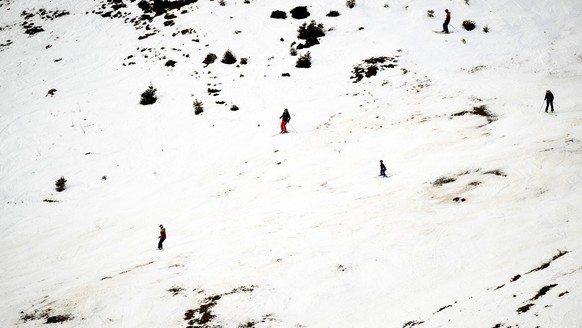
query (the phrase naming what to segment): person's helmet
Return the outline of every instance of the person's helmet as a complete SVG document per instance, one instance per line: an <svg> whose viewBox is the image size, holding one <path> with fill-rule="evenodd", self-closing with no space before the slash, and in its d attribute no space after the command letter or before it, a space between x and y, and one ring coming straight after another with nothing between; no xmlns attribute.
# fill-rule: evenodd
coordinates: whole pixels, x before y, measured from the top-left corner
<svg viewBox="0 0 582 328"><path fill-rule="evenodd" d="M380 160L381 163L383 163L383 160Z"/></svg>
<svg viewBox="0 0 582 328"><path fill-rule="evenodd" d="M445 9L445 12L449 12L449 10L447 9Z"/></svg>
<svg viewBox="0 0 582 328"><path fill-rule="evenodd" d="M161 224L158 226L161 228L163 228L163 225Z"/></svg>

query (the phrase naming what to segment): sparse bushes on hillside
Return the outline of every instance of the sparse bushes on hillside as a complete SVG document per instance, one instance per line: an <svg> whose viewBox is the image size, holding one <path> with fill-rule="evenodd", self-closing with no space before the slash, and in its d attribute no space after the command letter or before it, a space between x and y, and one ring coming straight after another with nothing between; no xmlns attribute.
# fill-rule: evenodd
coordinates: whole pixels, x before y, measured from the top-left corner
<svg viewBox="0 0 582 328"><path fill-rule="evenodd" d="M229 50L227 50L224 54L221 62L225 64L233 64L237 62L237 59L235 55Z"/></svg>
<svg viewBox="0 0 582 328"><path fill-rule="evenodd" d="M346 6L349 8L354 8L356 4L356 0L347 0L346 2Z"/></svg>
<svg viewBox="0 0 582 328"><path fill-rule="evenodd" d="M297 49L295 47L291 47L290 50L290 55L293 56L297 56Z"/></svg>
<svg viewBox="0 0 582 328"><path fill-rule="evenodd" d="M483 27L483 32L488 33L489 31L489 29L488 25L485 25L484 29Z"/></svg>
<svg viewBox="0 0 582 328"><path fill-rule="evenodd" d="M239 109L240 108L236 105L232 105L230 109L232 111L238 111Z"/></svg>
<svg viewBox="0 0 582 328"><path fill-rule="evenodd" d="M58 179L55 184L56 186L56 190L57 192L61 192L65 190L66 189L66 185L65 187L67 181L62 175L61 178Z"/></svg>
<svg viewBox="0 0 582 328"><path fill-rule="evenodd" d="M467 31L471 31L474 30L476 26L475 22L474 22L470 20L466 20L462 22L463 29L464 27Z"/></svg>
<svg viewBox="0 0 582 328"><path fill-rule="evenodd" d="M311 66L311 55L309 51L308 52L298 58L296 63L296 67L299 68L310 68Z"/></svg>
<svg viewBox="0 0 582 328"><path fill-rule="evenodd" d="M249 64L248 63L248 58L241 58L240 60L240 64L243 65Z"/></svg>
<svg viewBox="0 0 582 328"><path fill-rule="evenodd" d="M427 15L429 18L433 18L434 16L434 10L429 10L427 11Z"/></svg>
<svg viewBox="0 0 582 328"><path fill-rule="evenodd" d="M148 105L153 104L157 101L157 97L156 95L157 89L152 86L151 82L149 86L141 95L140 105Z"/></svg>

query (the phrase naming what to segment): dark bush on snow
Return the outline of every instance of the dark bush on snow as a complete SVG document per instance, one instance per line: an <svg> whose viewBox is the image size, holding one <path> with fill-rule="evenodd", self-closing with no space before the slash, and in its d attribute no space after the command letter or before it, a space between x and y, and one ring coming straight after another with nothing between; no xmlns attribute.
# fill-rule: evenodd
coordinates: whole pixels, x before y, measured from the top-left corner
<svg viewBox="0 0 582 328"><path fill-rule="evenodd" d="M300 39L304 39L306 40L325 36L324 28L323 24L319 23L318 25L313 19L309 25L306 24L308 23L303 23L298 30L298 38Z"/></svg>
<svg viewBox="0 0 582 328"><path fill-rule="evenodd" d="M223 56L223 58L221 62L225 64L233 64L237 62L237 58L234 55L230 50L227 50Z"/></svg>
<svg viewBox="0 0 582 328"><path fill-rule="evenodd" d="M464 27L467 31L471 31L474 30L476 26L475 22L474 22L470 20L466 20L462 22L463 29Z"/></svg>
<svg viewBox="0 0 582 328"><path fill-rule="evenodd" d="M305 6L300 6L296 7L290 11L293 19L304 19L310 16L310 14Z"/></svg>
<svg viewBox="0 0 582 328"><path fill-rule="evenodd" d="M148 88L141 95L140 105L149 105L154 103L158 100L156 95L157 89L152 86L154 85L150 84Z"/></svg>
<svg viewBox="0 0 582 328"><path fill-rule="evenodd" d="M286 19L287 17L287 16L286 12L277 10L272 12L270 18L279 19Z"/></svg>
<svg viewBox="0 0 582 328"><path fill-rule="evenodd" d="M299 57L296 63L296 67L299 68L310 68L311 66L311 55L309 51L307 53Z"/></svg>
<svg viewBox="0 0 582 328"><path fill-rule="evenodd" d="M203 65L204 64L207 66L213 63L214 63L217 58L218 57L214 54L213 53L209 53L205 58L203 61Z"/></svg>
<svg viewBox="0 0 582 328"><path fill-rule="evenodd" d="M56 186L56 190L57 192L61 192L65 190L66 188L66 183L67 181L63 176L57 180L55 184Z"/></svg>
<svg viewBox="0 0 582 328"><path fill-rule="evenodd" d="M331 11L325 16L330 17L336 17L340 16L340 13L337 11L333 10Z"/></svg>

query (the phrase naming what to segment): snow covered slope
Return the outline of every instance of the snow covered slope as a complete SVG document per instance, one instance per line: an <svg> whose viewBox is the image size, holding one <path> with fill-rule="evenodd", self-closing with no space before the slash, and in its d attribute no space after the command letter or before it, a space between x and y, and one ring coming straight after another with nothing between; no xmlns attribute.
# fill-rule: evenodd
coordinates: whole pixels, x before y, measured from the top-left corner
<svg viewBox="0 0 582 328"><path fill-rule="evenodd" d="M466 1L358 0L351 10L343 0L297 1L238 0L153 2L128 0L1 0L0 5L0 279L0 327L37 327L55 323L68 327L582 327L582 98L582 27L578 25L581 1L470 0ZM298 29L314 20L326 32L316 45L301 50ZM292 114L290 133L279 135L279 116L286 107ZM151 85L157 89L157 103L140 106L140 95ZM556 114L543 113L545 89L555 94ZM452 12L452 35L439 34L446 7ZM164 252L156 249L159 223L166 226L168 235ZM311 68L295 68L297 58L310 52ZM305 6L310 16L293 19L292 9ZM377 177L380 158L388 167L389 178ZM220 63L228 49L238 58L235 64ZM62 176L67 180L65 191L56 192L54 182ZM476 29L468 32L461 26L464 19L476 22ZM203 113L195 114L194 101L203 103ZM285 12L286 19L270 18L274 11ZM218 57L213 63L203 64L209 53Z"/></svg>

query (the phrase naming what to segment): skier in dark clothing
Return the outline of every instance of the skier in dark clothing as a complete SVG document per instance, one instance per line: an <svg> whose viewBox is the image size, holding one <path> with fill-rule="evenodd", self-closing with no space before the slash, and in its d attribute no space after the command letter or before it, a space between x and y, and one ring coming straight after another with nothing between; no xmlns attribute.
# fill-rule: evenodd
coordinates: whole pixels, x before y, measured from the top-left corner
<svg viewBox="0 0 582 328"><path fill-rule="evenodd" d="M290 115L288 111L288 109L285 109L280 119L282 119L281 124L281 133L287 133L286 125L290 120Z"/></svg>
<svg viewBox="0 0 582 328"><path fill-rule="evenodd" d="M448 34L449 33L448 26L450 22L451 18L451 12L447 9L445 9L446 17L446 18L443 24L443 32Z"/></svg>
<svg viewBox="0 0 582 328"><path fill-rule="evenodd" d="M554 106L553 104L554 96L550 90L547 90L545 96L544 100L546 101L546 107L545 111L547 114L548 110L548 107L552 106L551 107L551 112L554 112Z"/></svg>
<svg viewBox="0 0 582 328"><path fill-rule="evenodd" d="M386 167L383 162L383 160L380 160L380 176L385 177L387 177L385 171L386 173Z"/></svg>
<svg viewBox="0 0 582 328"><path fill-rule="evenodd" d="M160 226L160 233L158 247L159 250L163 250L163 242L165 241L166 237L166 229L160 223L159 228Z"/></svg>

